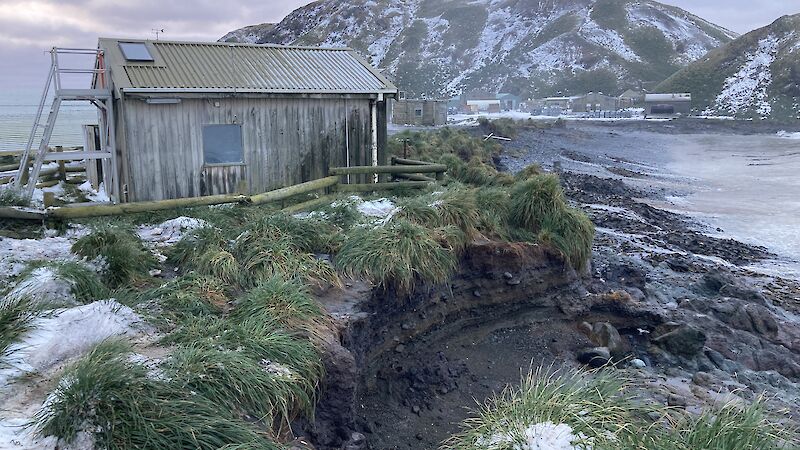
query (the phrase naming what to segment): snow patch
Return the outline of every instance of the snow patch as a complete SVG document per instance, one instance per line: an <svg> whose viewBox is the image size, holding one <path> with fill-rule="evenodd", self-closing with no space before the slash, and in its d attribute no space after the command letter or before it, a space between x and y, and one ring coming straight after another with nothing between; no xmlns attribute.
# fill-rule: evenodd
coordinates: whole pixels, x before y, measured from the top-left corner
<svg viewBox="0 0 800 450"><path fill-rule="evenodd" d="M89 232L87 228L79 226L72 226L65 236L47 237L40 239L17 239L0 237L0 279L19 275L24 269L28 262L37 260L60 261L81 261L80 257L70 252L75 240ZM92 269L99 269L102 264L98 262L87 263Z"/></svg>
<svg viewBox="0 0 800 450"><path fill-rule="evenodd" d="M72 289L75 283L60 277L58 273L49 267L41 267L34 270L14 287L5 297L2 302L4 305L25 298L36 304L67 306L73 306L77 304Z"/></svg>
<svg viewBox="0 0 800 450"><path fill-rule="evenodd" d="M144 321L131 309L113 300L105 300L72 308L54 310L34 320L30 331L23 336L20 342L13 344L9 349L12 353L6 360L1 361L4 368L0 371L0 386L7 385L9 380L25 373L40 372L63 362L83 355L95 345L111 337L118 336L130 336L137 333L137 329Z"/></svg>
<svg viewBox="0 0 800 450"><path fill-rule="evenodd" d="M360 203L357 207L358 211L365 216L368 217L377 219L376 224L383 225L390 221L392 217L400 211L400 208L395 205L391 200L384 198L376 200L370 201Z"/></svg>
<svg viewBox="0 0 800 450"><path fill-rule="evenodd" d="M108 203L112 201L106 192L104 184L101 182L97 190L94 189L89 181L87 181L77 187L84 193L87 200L91 202L100 203Z"/></svg>
<svg viewBox="0 0 800 450"><path fill-rule="evenodd" d="M185 234L190 231L210 225L204 220L183 216L169 220L157 225L146 225L140 226L137 230L137 234L143 242L156 246L166 246L173 245L182 239Z"/></svg>
<svg viewBox="0 0 800 450"><path fill-rule="evenodd" d="M625 43L621 35L615 31L601 28L597 23L590 19L584 23L579 32L582 37L588 41L612 51L627 61L637 62L641 61L640 57Z"/></svg>
<svg viewBox="0 0 800 450"><path fill-rule="evenodd" d="M759 114L762 118L770 115L772 110L767 91L772 82L771 66L775 60L779 48L780 40L775 36L771 35L760 40L756 52L746 56L747 60L737 73L726 79L722 91L717 97L713 107L706 111L707 114L713 114L718 111L727 111L735 115L741 113L752 110Z"/></svg>
<svg viewBox="0 0 800 450"><path fill-rule="evenodd" d="M508 448L523 450L574 450L590 448L584 445L577 446L576 443L582 440L581 436L576 436L570 426L565 424L556 424L549 422L531 424L519 433L519 436L514 436L518 433L499 432L489 436L479 437L476 442L476 446L488 450L498 450Z"/></svg>

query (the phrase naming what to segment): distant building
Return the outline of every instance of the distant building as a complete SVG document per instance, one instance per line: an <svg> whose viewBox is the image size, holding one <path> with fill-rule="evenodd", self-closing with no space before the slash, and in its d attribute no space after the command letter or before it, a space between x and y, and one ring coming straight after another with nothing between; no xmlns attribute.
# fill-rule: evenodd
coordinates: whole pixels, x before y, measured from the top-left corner
<svg viewBox="0 0 800 450"><path fill-rule="evenodd" d="M404 99L393 102L392 123L399 125L438 126L443 126L447 124L448 108L448 100L426 99Z"/></svg>
<svg viewBox="0 0 800 450"><path fill-rule="evenodd" d="M690 93L664 93L660 94L645 94L644 99L645 117L649 118L658 117L664 117L671 118L690 114L692 106L692 97Z"/></svg>
<svg viewBox="0 0 800 450"><path fill-rule="evenodd" d="M645 92L642 90L629 89L622 93L619 97L619 107L624 109L625 108L630 108L639 106L643 104L644 100Z"/></svg>
<svg viewBox="0 0 800 450"><path fill-rule="evenodd" d="M585 95L574 97L571 101L571 108L573 112L587 112L610 111L617 111L619 108L619 99L615 97L610 96L599 93L589 93Z"/></svg>
<svg viewBox="0 0 800 450"><path fill-rule="evenodd" d="M522 100L519 96L513 94L507 93L499 93L496 98L500 101L501 105L501 110L506 111L515 111L519 109L520 104Z"/></svg>
<svg viewBox="0 0 800 450"><path fill-rule="evenodd" d="M501 112L501 104L500 100L493 99L491 100L467 100L466 102L467 108L470 112L475 113L479 113L483 112L488 113L497 113Z"/></svg>

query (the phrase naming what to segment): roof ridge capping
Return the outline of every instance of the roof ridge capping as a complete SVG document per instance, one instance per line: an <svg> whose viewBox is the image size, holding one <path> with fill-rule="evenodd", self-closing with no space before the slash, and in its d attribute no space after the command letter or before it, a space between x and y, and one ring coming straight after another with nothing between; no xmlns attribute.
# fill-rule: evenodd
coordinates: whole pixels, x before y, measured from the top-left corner
<svg viewBox="0 0 800 450"><path fill-rule="evenodd" d="M101 37L97 40L101 42L132 43L147 43L155 45L160 44L187 45L207 45L231 47L277 48L282 49L307 50L342 51L347 51L358 52L350 47L312 46L288 45L269 43L258 44L252 43L225 42L215 41L194 41L142 39L132 38Z"/></svg>

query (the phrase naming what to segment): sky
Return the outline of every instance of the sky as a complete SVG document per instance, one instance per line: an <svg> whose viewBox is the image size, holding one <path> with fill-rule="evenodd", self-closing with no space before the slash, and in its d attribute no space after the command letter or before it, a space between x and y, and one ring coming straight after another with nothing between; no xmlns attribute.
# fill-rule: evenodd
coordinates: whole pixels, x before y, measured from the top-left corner
<svg viewBox="0 0 800 450"><path fill-rule="evenodd" d="M7 92L11 89L28 90L39 88L46 74L50 57L44 52L52 46L91 48L96 46L97 37L154 38L153 29L164 29L162 39L179 40L216 40L229 31L255 23L276 22L309 0L198 0L194 1L174 0L0 0L0 92ZM782 15L800 13L800 0L660 0L665 3L681 7L712 22L741 33L766 25Z"/></svg>

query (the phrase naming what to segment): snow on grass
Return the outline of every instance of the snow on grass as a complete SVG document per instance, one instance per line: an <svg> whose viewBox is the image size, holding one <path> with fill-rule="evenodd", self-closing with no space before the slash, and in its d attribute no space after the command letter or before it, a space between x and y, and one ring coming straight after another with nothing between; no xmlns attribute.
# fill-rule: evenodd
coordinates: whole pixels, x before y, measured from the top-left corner
<svg viewBox="0 0 800 450"><path fill-rule="evenodd" d="M676 62L686 64L696 61L705 55L710 50L721 45L719 40L707 34L693 21L686 18L671 14L649 5L635 3L628 6L627 14L629 22L635 25L653 27L657 29L672 43L674 48L683 50L676 56Z"/></svg>
<svg viewBox="0 0 800 450"><path fill-rule="evenodd" d="M210 225L208 223L200 219L182 216L174 219L169 220L157 225L146 225L140 226L137 230L137 234L144 243L153 246L160 247L173 245L180 241L187 232Z"/></svg>
<svg viewBox="0 0 800 450"><path fill-rule="evenodd" d="M64 306L77 304L75 297L72 293L73 283L59 276L59 274L50 267L40 267L35 269L24 279L14 286L12 290L2 299L2 302L9 302L26 298L35 304L45 304Z"/></svg>
<svg viewBox="0 0 800 450"><path fill-rule="evenodd" d="M747 60L737 73L727 79L724 84L722 92L717 96L713 107L706 111L707 114L712 114L718 111L726 111L735 115L752 110L762 117L767 117L771 114L772 110L767 91L772 81L771 66L775 60L779 48L780 40L775 35L769 35L759 41L757 51L747 56Z"/></svg>
<svg viewBox="0 0 800 450"><path fill-rule="evenodd" d="M89 181L87 181L77 187L84 193L87 200L91 202L102 203L107 203L111 201L108 195L105 190L104 184L101 182L97 190L94 189Z"/></svg>
<svg viewBox="0 0 800 450"><path fill-rule="evenodd" d="M12 352L0 370L0 386L6 386L8 382L25 373L45 371L58 364L83 355L95 345L111 337L118 336L132 336L138 333L144 322L133 310L113 300L105 300L71 308L54 310L47 312L33 322L30 331L23 336L20 342L14 344L9 348Z"/></svg>
<svg viewBox="0 0 800 450"><path fill-rule="evenodd" d="M507 433L500 432L484 437L477 438L476 447L488 450L497 450L511 448L522 450L574 450L588 448L584 445L577 446L573 443L583 440L578 436L574 435L571 426L564 424L555 424L551 422L545 422L529 425L517 436Z"/></svg>
<svg viewBox="0 0 800 450"><path fill-rule="evenodd" d="M86 227L74 226L63 236L47 237L40 239L17 239L0 237L0 280L19 275L30 261L42 260L57 261L81 261L80 257L70 252L72 245L76 239L88 233ZM87 263L90 267L97 268L102 262Z"/></svg>
<svg viewBox="0 0 800 450"><path fill-rule="evenodd" d="M641 62L640 58L624 41L621 35L615 31L601 28L597 23L589 18L581 27L579 31L580 35L588 41L612 51L627 61L636 62Z"/></svg>

